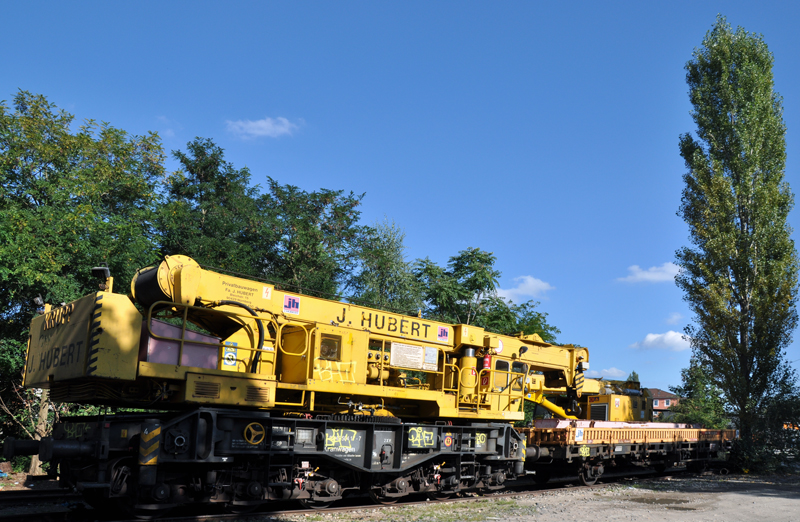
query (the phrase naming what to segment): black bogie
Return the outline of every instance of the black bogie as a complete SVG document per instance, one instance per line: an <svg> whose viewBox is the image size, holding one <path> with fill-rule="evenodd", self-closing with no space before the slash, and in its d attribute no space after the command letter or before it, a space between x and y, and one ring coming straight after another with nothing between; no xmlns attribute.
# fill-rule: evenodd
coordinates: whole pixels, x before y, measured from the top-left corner
<svg viewBox="0 0 800 522"><path fill-rule="evenodd" d="M127 414L69 418L55 427L53 438L47 442L52 461L59 465L62 484L83 490L91 503L103 508L115 505L138 515L151 512L157 514L176 505L202 503L222 504L239 513L274 500L299 500L310 507L323 507L351 493L368 494L379 502L390 502L412 493L447 495L470 489L500 489L506 481L523 473L524 439L507 423L470 423L462 425L428 424L404 424L392 418L319 416L315 418L272 417L268 412L249 412L202 408L187 413Z"/></svg>

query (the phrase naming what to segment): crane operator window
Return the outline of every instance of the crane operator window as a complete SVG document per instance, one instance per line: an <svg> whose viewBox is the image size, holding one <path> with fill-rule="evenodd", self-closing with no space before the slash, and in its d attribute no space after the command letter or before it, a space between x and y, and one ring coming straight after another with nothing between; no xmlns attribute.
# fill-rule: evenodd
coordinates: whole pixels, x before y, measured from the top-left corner
<svg viewBox="0 0 800 522"><path fill-rule="evenodd" d="M522 390L523 386L524 376L527 372L527 365L517 361L513 361L511 367L511 372L515 374L521 374L519 375L512 375L513 380L512 383L512 389L516 391Z"/></svg>
<svg viewBox="0 0 800 522"><path fill-rule="evenodd" d="M509 377L509 373L499 373L502 372L509 372L509 362L502 360L496 360L495 364L495 368L498 372L494 375L494 386L499 388L504 389L508 386Z"/></svg>
<svg viewBox="0 0 800 522"><path fill-rule="evenodd" d="M321 336L320 347L320 358L326 360L337 361L341 361L341 336L328 335L324 334Z"/></svg>

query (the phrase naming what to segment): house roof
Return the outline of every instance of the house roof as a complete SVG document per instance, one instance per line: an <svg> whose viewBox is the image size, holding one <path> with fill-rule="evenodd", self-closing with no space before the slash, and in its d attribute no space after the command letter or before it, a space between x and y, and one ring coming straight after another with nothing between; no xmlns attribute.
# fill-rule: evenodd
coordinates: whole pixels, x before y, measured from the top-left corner
<svg viewBox="0 0 800 522"><path fill-rule="evenodd" d="M653 399L681 399L678 395L656 388L648 388L649 393Z"/></svg>

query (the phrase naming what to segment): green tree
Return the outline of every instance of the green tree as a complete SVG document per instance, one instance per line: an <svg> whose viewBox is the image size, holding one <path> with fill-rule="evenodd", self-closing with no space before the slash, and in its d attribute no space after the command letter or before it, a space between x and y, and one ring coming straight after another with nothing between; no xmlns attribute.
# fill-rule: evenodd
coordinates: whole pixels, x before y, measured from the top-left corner
<svg viewBox="0 0 800 522"><path fill-rule="evenodd" d="M414 275L411 264L405 258L404 231L393 222L384 220L366 231L359 253L361 266L359 271L353 278L351 284L353 302L381 309L403 313L413 313L422 308L421 291Z"/></svg>
<svg viewBox="0 0 800 522"><path fill-rule="evenodd" d="M726 428L729 424L729 419L725 409L725 402L720 388L715 385L703 365L693 358L689 367L682 370L682 384L678 386L671 386L670 391L680 397L679 402L669 408L672 413L671 422L701 424L704 428L713 429L719 429Z"/></svg>
<svg viewBox="0 0 800 522"><path fill-rule="evenodd" d="M640 382L640 379L637 372L636 371L632 371L627 378L626 381L631 382Z"/></svg>
<svg viewBox="0 0 800 522"><path fill-rule="evenodd" d="M685 68L698 140L687 134L680 137L680 151L688 170L679 215L689 224L692 247L681 248L676 254L681 270L676 280L695 315L695 325L686 328L696 359L707 373L711 383L721 389L739 424L743 441L756 441L759 421L782 384L791 385L792 374L783 371L786 365L784 354L798 319L796 308L798 261L787 218L794 198L784 178L785 158L785 131L781 98L773 89L773 57L762 37L738 27L736 31L720 16Z"/></svg>
<svg viewBox="0 0 800 522"><path fill-rule="evenodd" d="M430 319L459 324L470 324L492 304L495 297L500 272L494 269L496 258L493 254L477 248L468 248L451 257L446 269L439 266L428 258L416 261L414 268L415 276L423 289L426 306L423 314Z"/></svg>
<svg viewBox="0 0 800 522"><path fill-rule="evenodd" d="M290 290L331 296L345 287L356 263L358 249L366 228L357 225L360 213L357 209L363 197L325 189L310 193L290 185L282 185L272 178L267 178L267 191L262 194L259 186L251 186L251 173L246 167L238 169L224 159L224 150L209 139L197 138L187 145L187 152L173 151L174 156L181 162L182 169L170 175L168 181L168 200L158 213L163 253L188 255L204 265L253 277L266 278Z"/></svg>
<svg viewBox="0 0 800 522"><path fill-rule="evenodd" d="M537 310L540 303L532 300L518 305L498 297L493 297L488 300L483 313L476 318L476 324L490 331L507 335L528 335L536 333L546 342L557 345L557 336L561 333L559 329L547 322L548 314Z"/></svg>
<svg viewBox="0 0 800 522"><path fill-rule="evenodd" d="M16 391L21 376L28 326L38 307L32 302L39 294L48 303L68 302L98 288L90 273L91 267L106 264L117 281L116 290L126 292L125 284L138 268L157 258L152 217L158 201L156 187L163 174L163 153L158 135L132 136L107 124L88 120L73 133L71 127L74 117L50 103L42 96L21 91L14 97L12 107L0 102L0 396L8 411L18 413L18 419L0 412L3 433L23 436L37 429L37 436L45 435L39 419L47 417L47 392L42 393L42 413L40 417L37 396Z"/></svg>
<svg viewBox="0 0 800 522"><path fill-rule="evenodd" d="M210 139L196 138L187 144L187 152L173 151L173 155L182 164L182 169L171 174L167 181L167 200L158 213L163 253L170 255L180 254L190 256L203 265L219 268L252 276L262 275L264 255L261 247L270 243L258 210L258 187L250 187L250 173L247 168L237 169L230 163L224 160L224 151Z"/></svg>
<svg viewBox="0 0 800 522"><path fill-rule="evenodd" d="M358 253L367 229L359 224L360 212L358 208L364 195L324 189L313 192L307 192L295 186L279 184L276 180L268 177L268 191L258 199L259 214L264 221L268 234L262 241L266 244L265 251L265 271L271 279L279 281L288 289L299 292L331 296L345 290L358 262Z"/></svg>
<svg viewBox="0 0 800 522"><path fill-rule="evenodd" d="M477 248L468 248L451 257L446 269L427 258L415 261L414 272L423 295L424 303L423 315L430 319L457 324L474 324L493 332L508 335L537 333L545 342L554 343L561 330L547 323L547 314L536 310L540 303L531 300L517 305L498 296L497 291L498 279L502 273L494 268L496 258L493 254Z"/></svg>

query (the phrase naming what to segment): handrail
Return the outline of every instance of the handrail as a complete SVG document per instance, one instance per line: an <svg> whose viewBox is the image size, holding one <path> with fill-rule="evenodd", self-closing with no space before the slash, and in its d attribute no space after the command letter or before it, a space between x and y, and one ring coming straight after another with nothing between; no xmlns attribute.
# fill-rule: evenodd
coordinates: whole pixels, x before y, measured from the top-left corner
<svg viewBox="0 0 800 522"><path fill-rule="evenodd" d="M507 396L509 400L507 409L517 400L523 400L524 396L524 385L518 390L514 390L513 386L515 381L519 379L524 379L525 373L501 370L495 370L484 368L478 373L476 386L480 387L478 393L487 396ZM506 386L502 389L496 392L492 380L496 374L503 375L509 376ZM480 384L484 375L488 380L488 385Z"/></svg>
<svg viewBox="0 0 800 522"><path fill-rule="evenodd" d="M443 377L442 392L454 392L458 395L460 388L460 382L457 382L457 386L454 388L445 388L446 380L446 368L451 367L453 372L458 375L459 369L455 363L449 363L445 362L443 370Z"/></svg>

